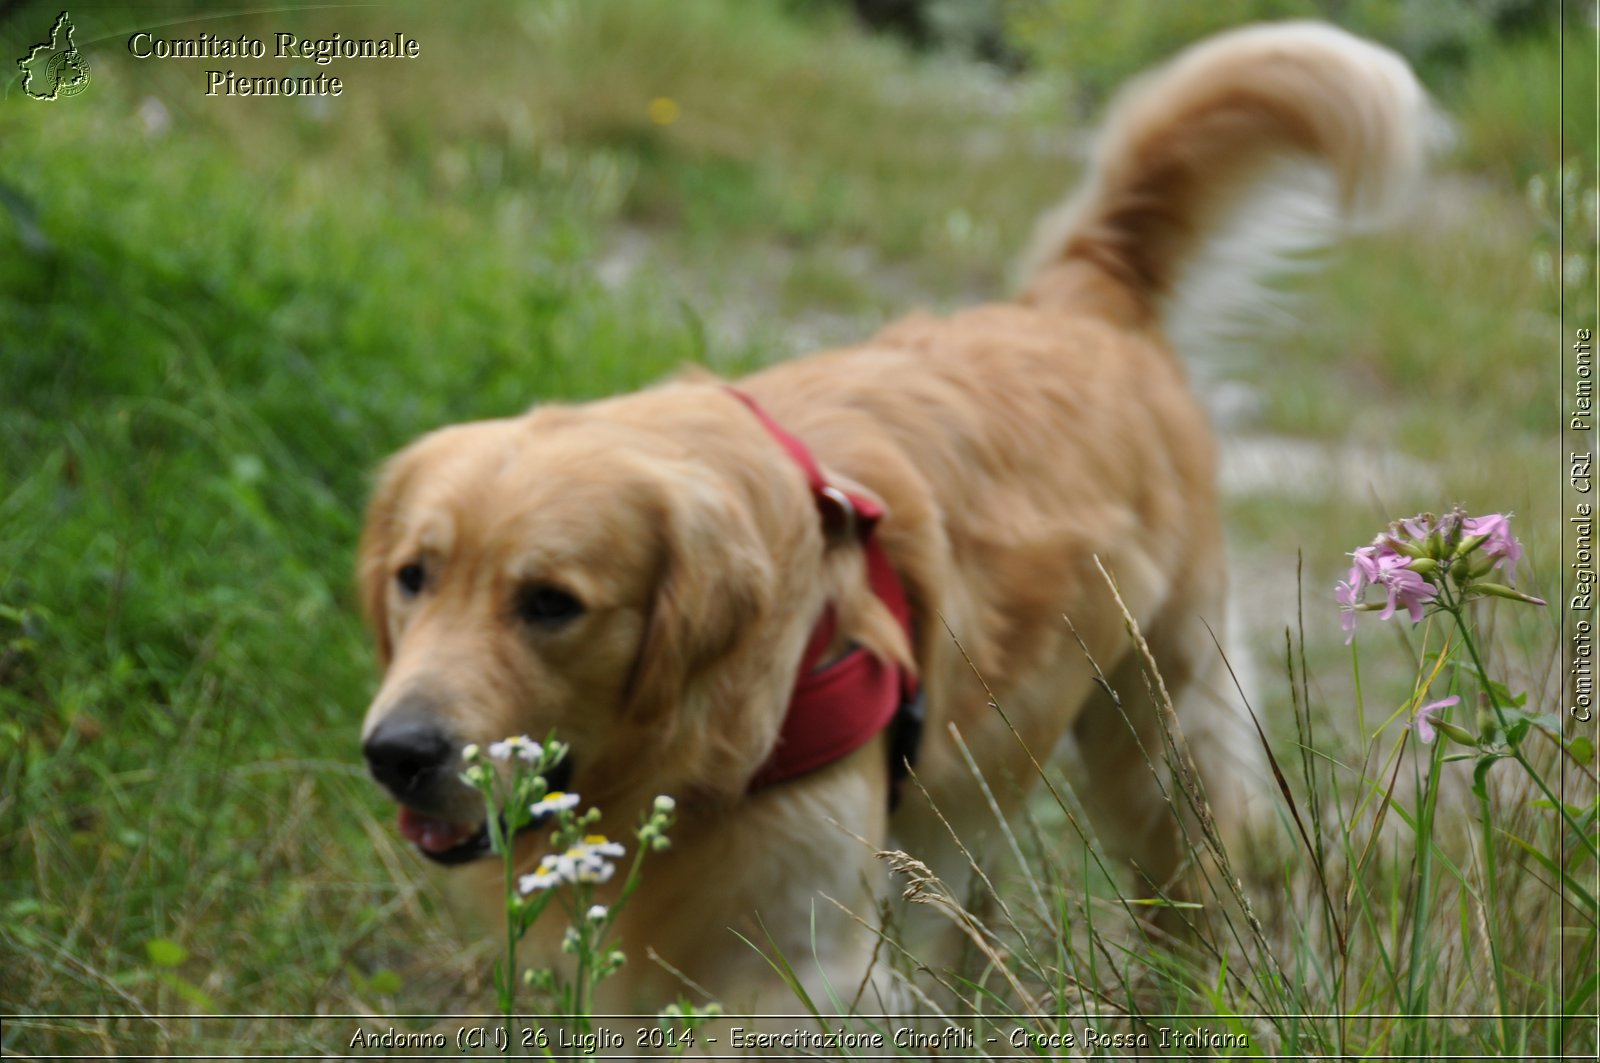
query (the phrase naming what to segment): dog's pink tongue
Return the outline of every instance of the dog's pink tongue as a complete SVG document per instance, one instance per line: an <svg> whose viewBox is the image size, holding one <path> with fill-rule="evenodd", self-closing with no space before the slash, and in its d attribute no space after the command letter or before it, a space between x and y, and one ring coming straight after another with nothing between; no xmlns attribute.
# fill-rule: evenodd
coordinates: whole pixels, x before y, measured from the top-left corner
<svg viewBox="0 0 1600 1063"><path fill-rule="evenodd" d="M436 853L448 851L472 837L478 829L475 825L458 823L427 816L403 805L399 810L398 823L399 831L404 838L429 852Z"/></svg>

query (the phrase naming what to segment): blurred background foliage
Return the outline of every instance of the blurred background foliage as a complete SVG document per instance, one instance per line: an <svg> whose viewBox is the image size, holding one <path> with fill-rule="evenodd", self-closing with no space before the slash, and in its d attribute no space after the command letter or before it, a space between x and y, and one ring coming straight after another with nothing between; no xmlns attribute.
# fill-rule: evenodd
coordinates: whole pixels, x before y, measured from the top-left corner
<svg viewBox="0 0 1600 1063"><path fill-rule="evenodd" d="M1594 247L1575 236L1594 220L1594 114L1560 106L1592 89L1592 6L1516 0L925 1L523 0L493 5L388 4L216 15L209 4L75 4L71 10L93 79L83 95L45 105L22 97L13 70L0 103L0 965L0 1011L425 1012L486 1003L484 954L392 835L391 810L363 776L354 736L375 675L349 588L351 558L370 472L387 452L436 425L636 387L690 361L731 373L869 330L916 305L946 308L1001 294L1032 219L1072 185L1092 117L1118 82L1200 35L1253 18L1316 15L1383 40L1411 57L1456 123L1459 143L1412 229L1358 241L1307 284L1296 312L1197 374L1227 432L1272 451L1310 455L1300 473L1277 466L1230 497L1230 526L1253 563L1239 579L1269 646L1294 612L1296 554L1305 552L1313 598L1382 519L1451 502L1518 511L1540 582L1555 579L1553 493L1529 477L1555 454L1556 315L1586 315ZM169 34L411 35L423 43L419 61L334 63L346 86L340 99L207 99L202 70L314 74L303 62L134 61L125 41L138 28ZM331 1026L107 1023L93 1039L7 1021L6 1052L48 1045L202 1049L234 1037L285 1051L322 1048ZM58 7L0 2L0 59L19 55L48 32ZM1330 457L1374 447L1414 472L1329 490ZM1549 684L1548 615L1522 634L1528 685ZM1312 664L1337 668L1344 654L1333 615L1318 616Z"/></svg>

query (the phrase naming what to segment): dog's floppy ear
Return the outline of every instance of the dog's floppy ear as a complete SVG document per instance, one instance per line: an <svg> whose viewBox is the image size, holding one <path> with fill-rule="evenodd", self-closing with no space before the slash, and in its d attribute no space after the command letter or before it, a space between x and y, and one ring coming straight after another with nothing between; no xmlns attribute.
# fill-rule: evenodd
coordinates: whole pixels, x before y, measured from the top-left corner
<svg viewBox="0 0 1600 1063"><path fill-rule="evenodd" d="M661 559L644 635L628 688L626 714L638 720L659 720L677 708L712 665L729 654L771 606L775 591L775 572L770 554L745 504L729 490L701 472L687 470L669 480L660 508Z"/></svg>
<svg viewBox="0 0 1600 1063"><path fill-rule="evenodd" d="M407 453L403 452L389 460L379 472L375 489L368 504L358 550L357 573L358 588L364 616L373 634L381 664L387 667L392 657L393 649L387 614L389 582L392 578L392 553L398 528L399 506L411 477L413 462L407 461Z"/></svg>

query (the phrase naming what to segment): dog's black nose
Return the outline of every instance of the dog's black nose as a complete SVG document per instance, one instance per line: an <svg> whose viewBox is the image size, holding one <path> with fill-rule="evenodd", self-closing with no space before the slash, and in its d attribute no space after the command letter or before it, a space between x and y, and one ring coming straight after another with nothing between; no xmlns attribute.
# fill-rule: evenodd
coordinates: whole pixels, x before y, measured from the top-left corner
<svg viewBox="0 0 1600 1063"><path fill-rule="evenodd" d="M382 722L365 741L363 749L371 774L399 798L414 794L433 781L433 776L454 754L454 743L431 719L415 713L397 712Z"/></svg>

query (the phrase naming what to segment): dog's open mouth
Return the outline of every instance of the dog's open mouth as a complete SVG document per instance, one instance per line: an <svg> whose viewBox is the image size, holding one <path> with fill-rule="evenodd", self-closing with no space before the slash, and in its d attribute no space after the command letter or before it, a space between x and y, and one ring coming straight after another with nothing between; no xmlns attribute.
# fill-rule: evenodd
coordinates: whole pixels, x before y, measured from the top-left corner
<svg viewBox="0 0 1600 1063"><path fill-rule="evenodd" d="M436 863L448 866L460 865L491 856L492 852L487 821L468 823L436 817L402 803L398 813L398 829L400 834L414 845L420 853ZM570 784L572 774L571 763L570 759L561 762L545 776L550 792L565 790ZM544 826L550 817L546 814L538 816L518 829L518 834ZM502 815L500 821L503 831L507 823Z"/></svg>

